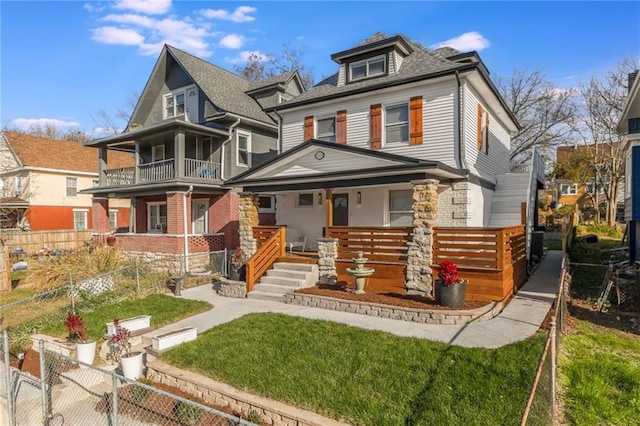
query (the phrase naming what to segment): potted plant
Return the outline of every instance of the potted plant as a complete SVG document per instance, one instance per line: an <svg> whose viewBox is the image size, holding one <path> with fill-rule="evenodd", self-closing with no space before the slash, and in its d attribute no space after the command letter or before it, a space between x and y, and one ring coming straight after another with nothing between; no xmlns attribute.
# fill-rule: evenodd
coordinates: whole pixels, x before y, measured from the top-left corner
<svg viewBox="0 0 640 426"><path fill-rule="evenodd" d="M246 274L245 265L249 258L249 257L241 247L237 247L232 253L230 261L229 279L236 281L242 281L246 279L245 274Z"/></svg>
<svg viewBox="0 0 640 426"><path fill-rule="evenodd" d="M64 323L69 333L68 339L72 342L76 342L76 358L81 362L92 365L95 357L96 349L96 341L88 339L87 329L81 316L72 312L68 312L66 319ZM87 367L80 365L82 369Z"/></svg>
<svg viewBox="0 0 640 426"><path fill-rule="evenodd" d="M436 302L444 306L451 307L459 307L464 305L466 289L466 281L459 278L457 266L452 262L448 260L444 260L440 265L438 272L438 280L436 280Z"/></svg>
<svg viewBox="0 0 640 426"><path fill-rule="evenodd" d="M109 351L109 359L115 362L119 362L121 366L123 374L126 378L135 380L142 375L143 363L143 354L139 351L132 351L132 345L130 341L130 332L127 328L122 327L118 319L113 319L114 332L110 337L108 341Z"/></svg>

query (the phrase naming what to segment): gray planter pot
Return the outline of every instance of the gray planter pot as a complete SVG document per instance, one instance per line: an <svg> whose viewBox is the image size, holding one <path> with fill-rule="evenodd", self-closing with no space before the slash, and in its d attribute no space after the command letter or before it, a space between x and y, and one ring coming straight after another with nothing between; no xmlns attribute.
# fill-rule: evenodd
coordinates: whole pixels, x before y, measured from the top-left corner
<svg viewBox="0 0 640 426"><path fill-rule="evenodd" d="M436 293L435 298L437 303L443 306L452 307L459 307L464 305L466 290L466 281L462 281L457 284L449 286L445 286L441 280L436 280Z"/></svg>

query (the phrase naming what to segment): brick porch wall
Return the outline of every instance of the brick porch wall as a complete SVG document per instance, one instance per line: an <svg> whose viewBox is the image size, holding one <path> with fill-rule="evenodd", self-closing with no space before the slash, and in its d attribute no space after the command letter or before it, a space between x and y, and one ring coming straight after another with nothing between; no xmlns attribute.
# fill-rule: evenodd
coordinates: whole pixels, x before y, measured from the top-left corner
<svg viewBox="0 0 640 426"><path fill-rule="evenodd" d="M104 233L109 232L109 219L108 215L109 207L109 203L108 198L104 198L94 197L92 200L92 230L97 233Z"/></svg>
<svg viewBox="0 0 640 426"><path fill-rule="evenodd" d="M116 234L116 246L126 252L148 252L159 253L184 254L184 240L182 235L174 234ZM202 253L222 250L225 248L224 243L225 238L224 234L208 234L206 235L197 235L188 237L189 243L189 253Z"/></svg>

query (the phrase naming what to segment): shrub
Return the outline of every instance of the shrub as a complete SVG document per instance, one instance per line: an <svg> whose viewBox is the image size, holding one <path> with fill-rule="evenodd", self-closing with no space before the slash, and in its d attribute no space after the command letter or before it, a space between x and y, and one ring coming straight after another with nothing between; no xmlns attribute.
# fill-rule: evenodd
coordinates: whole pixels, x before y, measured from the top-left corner
<svg viewBox="0 0 640 426"><path fill-rule="evenodd" d="M118 319L113 320L115 331L110 337L108 341L109 351L109 359L110 359L118 363L123 356L130 356L131 354L132 345L130 341L130 331L127 329L121 326Z"/></svg>
<svg viewBox="0 0 640 426"><path fill-rule="evenodd" d="M67 329L69 333L69 340L73 342L79 341L85 343L88 341L87 330L83 320L80 315L68 311L67 317L64 324Z"/></svg>
<svg viewBox="0 0 640 426"><path fill-rule="evenodd" d="M445 286L450 286L459 283L460 279L459 280L458 270L455 264L448 260L444 260L440 265L438 272L438 276Z"/></svg>

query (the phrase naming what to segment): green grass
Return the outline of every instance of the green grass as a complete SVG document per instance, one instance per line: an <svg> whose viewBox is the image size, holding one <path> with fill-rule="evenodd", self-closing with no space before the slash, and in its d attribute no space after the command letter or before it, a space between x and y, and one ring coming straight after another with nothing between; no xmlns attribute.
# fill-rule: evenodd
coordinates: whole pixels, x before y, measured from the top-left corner
<svg viewBox="0 0 640 426"><path fill-rule="evenodd" d="M573 297L587 300L596 299L607 269L607 266L603 262L611 260L622 260L618 256L607 251L610 249L620 247L620 240L600 238L597 243L586 243L583 241L576 241L569 251L569 256L571 263L582 263L594 265L595 266L579 265L572 267L572 279L571 292Z"/></svg>
<svg viewBox="0 0 640 426"><path fill-rule="evenodd" d="M562 240L550 239L545 239L543 243L544 246L549 250L562 250Z"/></svg>
<svg viewBox="0 0 640 426"><path fill-rule="evenodd" d="M317 321L276 314L250 314L232 322L218 326L200 335L197 340L182 345L162 355L163 360L220 380L240 388L357 425L519 425L544 342L544 334L538 334L527 340L495 350L462 348L415 338L404 338L380 332L364 330L326 321Z"/></svg>
<svg viewBox="0 0 640 426"><path fill-rule="evenodd" d="M123 319L141 315L151 315L151 327L157 328L204 311L211 309L211 305L207 302L176 298L162 294L153 294L141 299L132 299L109 305L102 306L94 310L78 310L84 321L88 331L89 338L99 340L106 332L106 323L111 321L115 318ZM68 334L63 321L49 323L42 328L41 332L51 335L64 337Z"/></svg>
<svg viewBox="0 0 640 426"><path fill-rule="evenodd" d="M561 385L564 389L563 400L565 407L565 417L573 425L631 425L640 423L640 339L583 321L577 321L578 333L564 337L562 341L562 352L559 358L559 375Z"/></svg>

